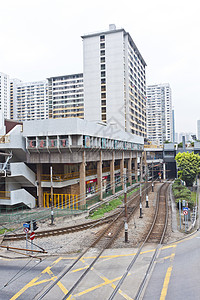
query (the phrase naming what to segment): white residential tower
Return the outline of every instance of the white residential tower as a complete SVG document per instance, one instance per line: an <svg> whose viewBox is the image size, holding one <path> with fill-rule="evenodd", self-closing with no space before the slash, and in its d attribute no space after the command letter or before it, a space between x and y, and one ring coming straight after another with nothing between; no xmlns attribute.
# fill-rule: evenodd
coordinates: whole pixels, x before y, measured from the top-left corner
<svg viewBox="0 0 200 300"><path fill-rule="evenodd" d="M147 87L147 136L148 140L154 143L162 144L166 141L171 141L171 143L173 139L172 112L172 102L171 89L169 84L154 84L156 85L151 85Z"/></svg>

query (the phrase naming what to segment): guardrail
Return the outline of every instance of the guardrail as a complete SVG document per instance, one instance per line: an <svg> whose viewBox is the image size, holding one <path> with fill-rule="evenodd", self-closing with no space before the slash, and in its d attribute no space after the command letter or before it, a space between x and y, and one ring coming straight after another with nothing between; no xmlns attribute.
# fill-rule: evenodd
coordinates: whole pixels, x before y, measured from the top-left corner
<svg viewBox="0 0 200 300"><path fill-rule="evenodd" d="M0 191L0 199L9 199L10 201L10 192L8 191Z"/></svg>

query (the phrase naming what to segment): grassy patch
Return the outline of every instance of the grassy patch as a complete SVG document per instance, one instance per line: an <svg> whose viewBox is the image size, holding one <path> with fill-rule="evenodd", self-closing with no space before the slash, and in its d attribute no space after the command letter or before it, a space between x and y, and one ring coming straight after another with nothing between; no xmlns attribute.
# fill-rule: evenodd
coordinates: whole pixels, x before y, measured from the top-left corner
<svg viewBox="0 0 200 300"><path fill-rule="evenodd" d="M101 218L105 215L104 214L113 210L118 207L118 206L122 204L122 197L120 197L118 198L113 200L108 203L103 204L100 208L95 211L90 215L90 219L94 220L100 218Z"/></svg>
<svg viewBox="0 0 200 300"><path fill-rule="evenodd" d="M191 201L193 204L194 206L196 203L196 192L192 192L191 195ZM198 196L197 198L197 203L198 201Z"/></svg>
<svg viewBox="0 0 200 300"><path fill-rule="evenodd" d="M99 207L96 211L92 212L89 218L93 220L100 218L101 218L105 215L104 214L113 210L123 203L123 201L124 195L122 195L116 199L111 200L109 203L107 203L103 204L100 208ZM128 193L127 192L127 197L131 196L131 195L139 189L139 187L136 188Z"/></svg>
<svg viewBox="0 0 200 300"><path fill-rule="evenodd" d="M0 229L0 235L13 230L14 229Z"/></svg>
<svg viewBox="0 0 200 300"><path fill-rule="evenodd" d="M138 187L136 188L128 193L127 192L127 197L131 196L131 195L140 189L140 187ZM142 187L142 186L141 185L141 187Z"/></svg>

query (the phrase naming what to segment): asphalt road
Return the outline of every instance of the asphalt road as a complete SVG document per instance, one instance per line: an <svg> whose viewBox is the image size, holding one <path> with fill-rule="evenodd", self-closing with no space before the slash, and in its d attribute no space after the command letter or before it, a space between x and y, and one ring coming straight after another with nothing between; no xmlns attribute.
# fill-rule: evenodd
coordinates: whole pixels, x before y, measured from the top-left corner
<svg viewBox="0 0 200 300"><path fill-rule="evenodd" d="M200 232L197 232L196 234L188 238L177 243L173 244L173 248L169 248L165 250L161 251L159 258L156 264L149 282L143 299L146 300L154 300L158 299L163 300L200 300L200 286L199 282L200 274Z"/></svg>
<svg viewBox="0 0 200 300"><path fill-rule="evenodd" d="M162 247L151 274L148 281L143 297L144 300L200 300L200 286L199 282L200 272L200 232L198 232L181 241ZM17 259L7 260L0 257L0 300L16 299L21 300L26 300L37 299L37 295L49 284L53 282L58 274L67 266L74 262L75 256L69 255L65 257L46 258L40 262L36 259ZM126 249L107 249L100 258L98 262L88 274L73 293L73 295L70 299L91 300L95 299L100 300L108 299L120 278L128 265L136 253L136 249ZM154 252L155 248L149 245L140 255L136 265L132 268L130 272L115 298L116 300L125 299L129 300L134 299L138 287L148 266L150 259ZM83 272L87 266L97 254L94 248L90 254L83 258L70 273L66 278L62 279L59 283L44 299L62 299L72 285Z"/></svg>

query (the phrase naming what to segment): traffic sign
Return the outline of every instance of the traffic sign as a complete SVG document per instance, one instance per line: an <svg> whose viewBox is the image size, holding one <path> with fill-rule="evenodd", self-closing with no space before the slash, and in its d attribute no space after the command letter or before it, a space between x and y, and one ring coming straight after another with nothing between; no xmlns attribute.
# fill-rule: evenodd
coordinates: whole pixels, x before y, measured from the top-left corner
<svg viewBox="0 0 200 300"><path fill-rule="evenodd" d="M183 213L184 215L188 215L188 210L184 210Z"/></svg>
<svg viewBox="0 0 200 300"><path fill-rule="evenodd" d="M30 226L30 224L26 223L24 223L23 226L25 228L29 228Z"/></svg>
<svg viewBox="0 0 200 300"><path fill-rule="evenodd" d="M25 233L28 233L29 232L29 228L25 227L24 230Z"/></svg>
<svg viewBox="0 0 200 300"><path fill-rule="evenodd" d="M30 235L30 239L33 240L35 237L35 232L32 232Z"/></svg>

